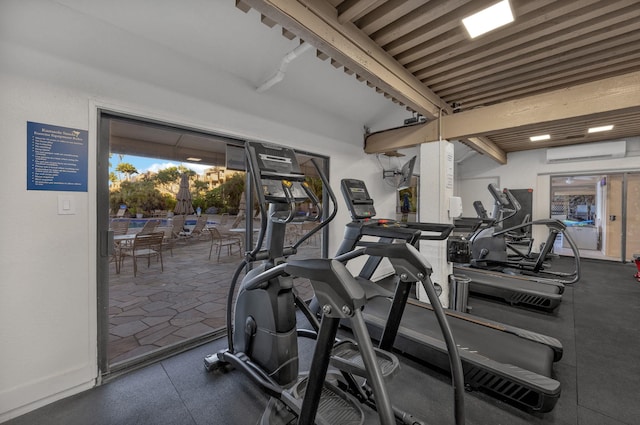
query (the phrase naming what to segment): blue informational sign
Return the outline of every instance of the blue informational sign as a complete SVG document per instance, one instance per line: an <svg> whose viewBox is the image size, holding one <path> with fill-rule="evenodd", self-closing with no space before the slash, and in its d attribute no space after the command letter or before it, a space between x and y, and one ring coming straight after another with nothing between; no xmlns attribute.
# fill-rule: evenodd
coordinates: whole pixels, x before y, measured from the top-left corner
<svg viewBox="0 0 640 425"><path fill-rule="evenodd" d="M33 122L27 122L27 190L75 191L80 192L87 192L88 166L88 131Z"/></svg>

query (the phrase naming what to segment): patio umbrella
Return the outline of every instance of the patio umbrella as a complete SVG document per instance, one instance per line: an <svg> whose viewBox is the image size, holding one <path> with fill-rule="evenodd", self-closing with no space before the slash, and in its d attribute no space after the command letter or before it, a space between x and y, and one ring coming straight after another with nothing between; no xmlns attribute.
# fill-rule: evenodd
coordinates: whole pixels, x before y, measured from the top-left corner
<svg viewBox="0 0 640 425"><path fill-rule="evenodd" d="M192 199L189 188L189 178L186 173L182 174L178 193L176 194L177 203L174 209L174 213L180 215L193 214L194 210L192 204Z"/></svg>

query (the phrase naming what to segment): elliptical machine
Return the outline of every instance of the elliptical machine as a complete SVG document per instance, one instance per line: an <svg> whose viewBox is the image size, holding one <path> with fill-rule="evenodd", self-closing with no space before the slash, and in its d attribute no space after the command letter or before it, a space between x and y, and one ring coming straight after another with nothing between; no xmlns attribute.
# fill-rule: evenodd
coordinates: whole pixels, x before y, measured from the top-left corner
<svg viewBox="0 0 640 425"><path fill-rule="evenodd" d="M479 216L471 234L467 237L451 237L448 242L448 248L449 260L455 263L465 263L475 268L506 272L508 274L519 274L536 278L553 280L558 283L569 284L578 282L580 278L580 256L579 251L575 243L566 231L566 226L558 220L553 219L529 220L515 226L503 229L501 223L516 214L521 208L520 204L507 188L502 192L494 184L489 184L488 189L495 201L492 220L482 216L484 209L479 202L473 203ZM574 270L566 272L562 272L551 269L549 260L555 241L560 233L572 249L574 257ZM531 252L532 240L527 243L529 249L525 252L518 250L514 241L517 235L521 235L523 229L531 229L533 225L544 226L548 229L548 236L538 253ZM473 219L456 220L456 226L460 223L473 221Z"/></svg>
<svg viewBox="0 0 640 425"><path fill-rule="evenodd" d="M328 224L335 217L337 203L326 179L318 166L314 163L333 204L333 212L293 246L284 247L285 225L295 219L295 203L310 200L320 212L319 199L308 189L293 150L249 141L246 146L247 163L258 193L262 219L258 244L237 268L230 286L227 302L227 328L228 348L205 357L205 369L223 371L230 365L242 371L271 397L259 423L263 425L306 424L338 425L343 423L364 424L367 412L375 411L381 424L423 424L419 420L392 406L383 380L394 373L400 363L393 354L373 348L361 311L366 301L365 293L340 261L328 259L286 260L304 240ZM318 320L293 289L293 277L309 278L322 309L322 321ZM316 342L308 376L299 376L297 336L313 338ZM419 255L411 256L413 248L407 245L402 253L407 257L403 267L406 273L417 280L427 272L427 265L419 259ZM335 339L340 320L349 320L356 341ZM313 327L311 331L297 329L295 306L301 309ZM242 278L233 313L233 296L240 275L245 266L262 261ZM340 371L329 378L327 371L330 363ZM355 376L365 378L364 384L359 383ZM366 247L374 252L382 247ZM262 243L266 238L267 246L263 251Z"/></svg>

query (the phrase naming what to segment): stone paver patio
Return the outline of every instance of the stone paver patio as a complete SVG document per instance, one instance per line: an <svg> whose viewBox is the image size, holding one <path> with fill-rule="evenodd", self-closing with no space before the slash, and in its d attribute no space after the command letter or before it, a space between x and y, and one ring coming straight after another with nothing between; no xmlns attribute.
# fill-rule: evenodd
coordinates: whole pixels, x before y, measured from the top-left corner
<svg viewBox="0 0 640 425"><path fill-rule="evenodd" d="M145 260L138 263L137 277L133 276L132 258L125 258L120 274L116 274L114 263L110 264L109 293L109 335L108 354L109 364L113 366L173 345L208 334L225 327L226 302L229 285L233 274L242 257L236 251L230 256L223 252L218 263L215 257L215 248L211 260L208 259L210 240L192 240L174 246L172 255L169 250L163 251L164 271L160 270L160 263L152 259L148 268ZM320 257L319 244L302 245L296 258ZM308 282L297 282L297 289L304 299L310 298L313 292Z"/></svg>

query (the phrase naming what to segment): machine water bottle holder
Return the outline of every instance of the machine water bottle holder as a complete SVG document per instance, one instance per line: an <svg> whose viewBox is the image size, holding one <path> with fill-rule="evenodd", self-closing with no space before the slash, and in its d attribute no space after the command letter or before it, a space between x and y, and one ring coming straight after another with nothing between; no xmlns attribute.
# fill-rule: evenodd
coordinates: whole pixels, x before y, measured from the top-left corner
<svg viewBox="0 0 640 425"><path fill-rule="evenodd" d="M472 282L470 278L464 275L457 275L451 274L449 277L449 309L465 313L469 310L468 304L469 283Z"/></svg>

